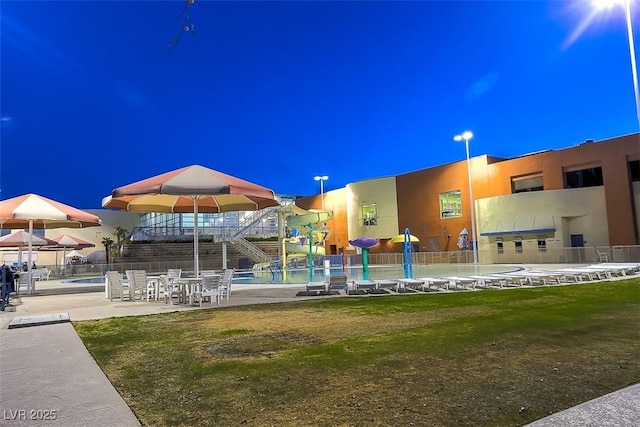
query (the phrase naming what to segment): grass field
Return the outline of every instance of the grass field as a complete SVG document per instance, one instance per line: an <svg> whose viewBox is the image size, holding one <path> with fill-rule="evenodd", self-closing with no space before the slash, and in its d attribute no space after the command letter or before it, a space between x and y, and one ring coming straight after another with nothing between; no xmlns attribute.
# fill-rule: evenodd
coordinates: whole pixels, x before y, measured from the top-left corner
<svg viewBox="0 0 640 427"><path fill-rule="evenodd" d="M163 426L251 425L256 426L467 426L518 426L640 381L640 278L619 281L551 287L438 294L335 298L78 322L73 325L99 365L144 425Z"/></svg>

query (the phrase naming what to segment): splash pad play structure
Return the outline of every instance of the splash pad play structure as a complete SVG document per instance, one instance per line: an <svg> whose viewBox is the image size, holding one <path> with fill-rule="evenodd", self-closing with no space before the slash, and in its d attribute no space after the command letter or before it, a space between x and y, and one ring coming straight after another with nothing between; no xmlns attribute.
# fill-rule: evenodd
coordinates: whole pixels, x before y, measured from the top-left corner
<svg viewBox="0 0 640 427"><path fill-rule="evenodd" d="M333 216L332 212L316 210L306 210L290 204L281 214L289 231L285 237L284 229L279 232L279 241L281 245L281 255L280 260L264 263L257 263L253 267L254 276L262 276L266 273L282 273L282 283L287 283L287 270L297 268L299 263L306 263L308 268L308 275L311 280L313 276L314 259L326 256L325 243L326 239L329 234L329 229L324 225Z"/></svg>

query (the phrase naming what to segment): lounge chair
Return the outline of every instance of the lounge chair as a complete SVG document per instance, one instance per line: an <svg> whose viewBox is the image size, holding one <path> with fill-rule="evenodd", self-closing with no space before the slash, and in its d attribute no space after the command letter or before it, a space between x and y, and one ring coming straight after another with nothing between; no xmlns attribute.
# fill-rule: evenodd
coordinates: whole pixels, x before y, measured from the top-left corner
<svg viewBox="0 0 640 427"><path fill-rule="evenodd" d="M447 276L442 279L446 279L453 283L456 291L460 285L462 289L466 289L469 284L473 290L479 281L471 277L453 276Z"/></svg>
<svg viewBox="0 0 640 427"><path fill-rule="evenodd" d="M364 294L371 293L375 292L377 288L376 282L371 280L354 280L348 288L348 292L347 293L356 295L360 294Z"/></svg>
<svg viewBox="0 0 640 427"><path fill-rule="evenodd" d="M391 289L397 292L398 288L399 285L397 281L393 280L385 279L378 279L380 280L375 280L376 286L378 290L382 290L383 291L387 289Z"/></svg>
<svg viewBox="0 0 640 427"><path fill-rule="evenodd" d="M401 293L404 292L411 292L416 290L420 290L424 291L423 287L425 283L422 279L407 278L403 278L401 279L397 279L398 285L397 292Z"/></svg>
<svg viewBox="0 0 640 427"><path fill-rule="evenodd" d="M502 288L503 279L482 275L472 275L467 277L477 280L476 285L482 287L486 289L490 288L492 286L498 286Z"/></svg>
<svg viewBox="0 0 640 427"><path fill-rule="evenodd" d="M422 289L428 291L432 291L432 284L435 288L433 290L449 289L450 281L446 279L441 278L427 277L422 277L417 279L425 282Z"/></svg>
<svg viewBox="0 0 640 427"><path fill-rule="evenodd" d="M332 275L327 282L325 282L326 289L325 292L330 294L336 291L342 291L346 293L348 291L347 286L347 275Z"/></svg>

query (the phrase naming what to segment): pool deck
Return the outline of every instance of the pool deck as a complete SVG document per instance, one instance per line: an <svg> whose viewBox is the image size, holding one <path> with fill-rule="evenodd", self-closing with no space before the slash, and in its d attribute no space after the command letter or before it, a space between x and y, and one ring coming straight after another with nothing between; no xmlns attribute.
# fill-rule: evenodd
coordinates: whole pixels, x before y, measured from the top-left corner
<svg viewBox="0 0 640 427"><path fill-rule="evenodd" d="M170 305L160 301L146 302L110 301L105 298L103 285L69 285L57 280L38 282L35 295L23 295L11 299L12 311L0 312L0 399L4 417L0 421L0 426L76 426L97 425L140 426L139 421L97 365L65 316L72 321L136 315L143 315L201 309L182 305ZM640 383L533 422L530 426L640 426ZM295 296L305 285L274 285L270 284L234 285L232 298L222 303L219 307L294 301L320 298ZM62 323L46 324L39 326L8 329L9 324L17 319L22 322L36 321L41 324L42 319L48 317ZM212 309L206 303L202 309Z"/></svg>

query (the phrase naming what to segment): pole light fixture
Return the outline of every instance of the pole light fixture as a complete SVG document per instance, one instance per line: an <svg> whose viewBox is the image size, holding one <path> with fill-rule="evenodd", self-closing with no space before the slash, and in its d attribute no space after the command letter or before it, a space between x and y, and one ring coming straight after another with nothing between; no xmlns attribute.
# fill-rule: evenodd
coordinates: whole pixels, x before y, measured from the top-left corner
<svg viewBox="0 0 640 427"><path fill-rule="evenodd" d="M315 176L314 179L316 181L320 181L321 197L321 201L322 211L324 211L324 184L323 186L324 181L328 180L330 178L326 175L321 175L323 176Z"/></svg>
<svg viewBox="0 0 640 427"><path fill-rule="evenodd" d="M466 157L468 173L468 180L470 204L471 225L472 231L472 246L473 260L474 264L478 264L478 258L476 244L477 246L477 240L475 222L475 214L474 201L472 189L472 180L470 159L469 150L469 140L473 137L473 133L469 131L466 131L461 134L454 136L454 141L460 142L464 140L466 149Z"/></svg>

